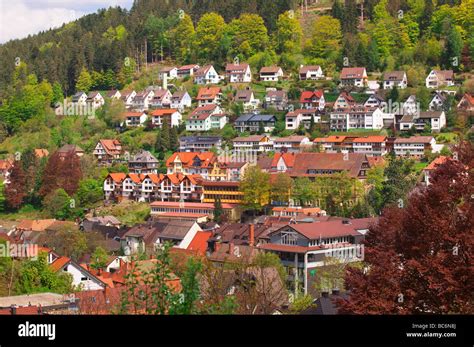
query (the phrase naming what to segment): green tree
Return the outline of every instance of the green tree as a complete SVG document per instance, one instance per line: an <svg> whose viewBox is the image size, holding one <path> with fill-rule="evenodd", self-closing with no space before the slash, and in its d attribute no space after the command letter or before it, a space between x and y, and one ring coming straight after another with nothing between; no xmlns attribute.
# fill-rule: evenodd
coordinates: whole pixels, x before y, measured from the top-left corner
<svg viewBox="0 0 474 347"><path fill-rule="evenodd" d="M320 16L314 23L312 33L312 37L310 50L313 55L318 58L331 59L335 59L339 55L341 48L341 43L342 37L340 21L330 16Z"/></svg>
<svg viewBox="0 0 474 347"><path fill-rule="evenodd" d="M92 78L90 74L86 68L84 67L81 71L76 83L76 90L79 91L83 91L87 93L93 85L95 81Z"/></svg>
<svg viewBox="0 0 474 347"><path fill-rule="evenodd" d="M224 19L218 13L211 12L203 15L198 22L196 30L195 43L197 55L200 59L208 62L218 60L219 45L223 37L226 26Z"/></svg>
<svg viewBox="0 0 474 347"><path fill-rule="evenodd" d="M58 219L63 220L74 218L78 216L79 212L76 208L76 204L75 200L68 195L64 189L60 188L45 196L43 203L45 210L47 210L51 216Z"/></svg>
<svg viewBox="0 0 474 347"><path fill-rule="evenodd" d="M96 270L103 269L107 266L108 256L108 255L105 249L99 246L100 247L96 247L92 255L91 256L91 267Z"/></svg>
<svg viewBox="0 0 474 347"><path fill-rule="evenodd" d="M277 30L275 34L276 44L276 51L279 53L298 53L301 49L301 43L303 34L300 23L298 19L293 12L289 11L279 15L277 23Z"/></svg>
<svg viewBox="0 0 474 347"><path fill-rule="evenodd" d="M191 257L187 261L184 273L180 277L182 289L178 299L170 309L170 314L184 314L186 315L198 313L197 302L200 296L200 280L199 275L202 269L202 262Z"/></svg>
<svg viewBox="0 0 474 347"><path fill-rule="evenodd" d="M233 38L232 53L234 56L240 54L247 58L259 52L263 51L267 48L269 41L268 33L263 20L259 15L243 13L238 19L234 19L228 26L228 30Z"/></svg>
<svg viewBox="0 0 474 347"><path fill-rule="evenodd" d="M216 223L220 223L222 222L223 214L223 209L220 197L218 197L220 196L216 197L214 204L214 211L213 216L214 214L214 220Z"/></svg>
<svg viewBox="0 0 474 347"><path fill-rule="evenodd" d="M90 178L91 179L84 179L79 182L79 187L76 193L80 204L83 207L89 208L94 206L103 199L103 190L102 181L98 180Z"/></svg>
<svg viewBox="0 0 474 347"><path fill-rule="evenodd" d="M52 90L53 88L53 96L51 101L51 105L55 105L57 103L62 103L64 99L64 96L63 91L61 85L57 82L56 81L53 85Z"/></svg>
<svg viewBox="0 0 474 347"><path fill-rule="evenodd" d="M464 45L461 34L459 30L456 26L451 24L447 35L446 40L445 48L443 56L443 62L444 66L448 69L452 69L456 71L459 71L461 59L461 55Z"/></svg>
<svg viewBox="0 0 474 347"><path fill-rule="evenodd" d="M309 205L313 204L316 197L312 182L306 177L299 177L295 179L294 184L292 191L292 197L302 206Z"/></svg>
<svg viewBox="0 0 474 347"><path fill-rule="evenodd" d="M191 18L188 14L184 14L184 17L180 20L178 24L174 30L174 39L177 44L176 51L176 55L178 60L183 63L189 63L191 58L192 51L192 47L194 40L195 32L194 25Z"/></svg>

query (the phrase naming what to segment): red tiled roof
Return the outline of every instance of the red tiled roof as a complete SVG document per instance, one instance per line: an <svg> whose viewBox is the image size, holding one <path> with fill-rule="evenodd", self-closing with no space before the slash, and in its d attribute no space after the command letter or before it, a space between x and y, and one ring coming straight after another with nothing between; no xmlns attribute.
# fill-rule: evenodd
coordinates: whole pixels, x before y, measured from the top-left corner
<svg viewBox="0 0 474 347"><path fill-rule="evenodd" d="M72 260L71 259L67 257L62 256L57 259L51 264L50 265L51 269L55 272L59 271L62 268L68 263Z"/></svg>
<svg viewBox="0 0 474 347"><path fill-rule="evenodd" d="M317 138L312 142L319 143L342 143L346 138L346 136L339 136L334 135L324 138Z"/></svg>
<svg viewBox="0 0 474 347"><path fill-rule="evenodd" d="M341 73L341 79L361 78L362 78L365 70L365 68L361 67L355 67L351 68L343 68L342 72Z"/></svg>
<svg viewBox="0 0 474 347"><path fill-rule="evenodd" d="M155 207L178 207L183 206L183 208L200 208L214 210L215 207L213 203L205 203L183 202L185 203L166 201L155 201L150 204L150 206ZM239 206L235 204L223 203L222 203L222 207L225 209L231 209L236 207Z"/></svg>
<svg viewBox="0 0 474 347"><path fill-rule="evenodd" d="M324 92L320 90L317 90L313 91L303 91L300 97L300 102L305 103L312 102L313 97L314 98L319 99L324 95Z"/></svg>
<svg viewBox="0 0 474 347"><path fill-rule="evenodd" d="M450 158L446 156L439 156L431 162L428 166L423 169L427 171L435 170L437 167L438 166L443 164L449 160Z"/></svg>
<svg viewBox="0 0 474 347"><path fill-rule="evenodd" d="M199 89L198 94L196 98L196 100L212 100L216 98L221 92L221 88L219 87L205 87Z"/></svg>
<svg viewBox="0 0 474 347"><path fill-rule="evenodd" d="M276 153L273 158L271 163L271 167L277 167L280 158L282 158L288 168L292 168L294 166L295 160L295 153Z"/></svg>
<svg viewBox="0 0 474 347"><path fill-rule="evenodd" d="M216 159L216 155L212 152L175 152L166 162L166 167L172 167L174 161L178 158L182 163L183 167L191 167L195 158L199 158L201 162L201 167L209 167Z"/></svg>
<svg viewBox="0 0 474 347"><path fill-rule="evenodd" d="M177 109L156 109L151 112L151 116L170 116L174 114L175 112L179 112L178 111Z"/></svg>
<svg viewBox="0 0 474 347"><path fill-rule="evenodd" d="M382 143L386 141L386 136L369 136L365 137L359 137L354 139L353 142L356 143Z"/></svg>
<svg viewBox="0 0 474 347"><path fill-rule="evenodd" d="M203 255L206 253L207 249L207 243L208 239L212 236L213 233L209 231L210 232L204 231L198 231L195 236L187 248L189 250L196 251L200 254Z"/></svg>

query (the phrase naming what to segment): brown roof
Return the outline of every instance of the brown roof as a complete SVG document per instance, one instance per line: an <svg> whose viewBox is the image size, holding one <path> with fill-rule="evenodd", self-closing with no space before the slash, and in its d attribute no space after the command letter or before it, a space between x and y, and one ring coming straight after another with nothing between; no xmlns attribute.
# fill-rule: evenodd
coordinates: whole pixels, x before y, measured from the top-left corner
<svg viewBox="0 0 474 347"><path fill-rule="evenodd" d="M384 75L384 80L387 81L402 81L405 75L405 72L403 71L389 71L391 72L386 72Z"/></svg>
<svg viewBox="0 0 474 347"><path fill-rule="evenodd" d="M241 63L239 64L227 64L225 69L227 73L231 73L229 72L235 73L240 72L244 73L244 71L246 71L249 66L247 63Z"/></svg>
<svg viewBox="0 0 474 347"><path fill-rule="evenodd" d="M221 92L221 88L219 87L205 87L199 89L198 94L196 98L196 100L212 100L216 98Z"/></svg>
<svg viewBox="0 0 474 347"><path fill-rule="evenodd" d="M181 240L185 237L195 223L195 221L181 220L177 220L172 218L168 219L160 219L160 218L153 221L138 225L127 231L123 236L123 238L130 237L137 237L142 238L147 245L155 243L158 238Z"/></svg>
<svg viewBox="0 0 474 347"><path fill-rule="evenodd" d="M277 73L281 68L278 66L271 66L269 67L262 67L260 71L260 73Z"/></svg>
<svg viewBox="0 0 474 347"><path fill-rule="evenodd" d="M320 68L320 66L318 65L307 65L309 66L304 66L300 67L299 72L301 74L307 74L307 72L312 71L319 70Z"/></svg>
<svg viewBox="0 0 474 347"><path fill-rule="evenodd" d="M263 139L267 137L264 135L249 135L251 136L243 137L238 137L232 140L232 142L259 142L263 140Z"/></svg>
<svg viewBox="0 0 474 347"><path fill-rule="evenodd" d="M431 143L431 142L433 138L432 136L412 136L414 137L404 138L398 138L393 142L396 143L423 143L427 144Z"/></svg>
<svg viewBox="0 0 474 347"><path fill-rule="evenodd" d="M343 68L341 74L341 79L349 79L362 78L364 73L365 69L364 67L354 67L352 68Z"/></svg>
<svg viewBox="0 0 474 347"><path fill-rule="evenodd" d="M294 177L301 176L310 176L317 175L307 172L310 170L323 170L339 172L345 171L352 177L358 177L364 163L368 163L365 154L348 153L348 160L344 160L344 153L296 153L295 156L293 168L289 172L290 176Z"/></svg>

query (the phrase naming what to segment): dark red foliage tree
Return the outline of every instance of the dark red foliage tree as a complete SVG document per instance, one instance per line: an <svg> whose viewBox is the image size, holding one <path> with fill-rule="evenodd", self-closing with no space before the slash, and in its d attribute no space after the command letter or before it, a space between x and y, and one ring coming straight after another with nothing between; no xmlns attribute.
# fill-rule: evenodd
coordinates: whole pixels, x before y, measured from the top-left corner
<svg viewBox="0 0 474 347"><path fill-rule="evenodd" d="M43 176L41 189L40 190L40 195L44 197L45 196L59 188L62 188L71 196L77 191L79 182L82 177L82 173L80 160L74 151L65 154L56 152L50 157L46 165Z"/></svg>
<svg viewBox="0 0 474 347"><path fill-rule="evenodd" d="M403 208L392 207L385 209L378 223L370 228L365 245L365 256L366 266L364 270L351 268L346 275L346 286L350 293L348 299L337 301L340 313L365 314L413 314L422 313L445 314L474 314L472 295L474 291L474 270L472 262L472 253L474 249L474 150L472 144L462 143L456 149L458 160L449 160L444 164L439 166L431 176L429 187L419 186L409 195L407 207Z"/></svg>
<svg viewBox="0 0 474 347"><path fill-rule="evenodd" d="M15 161L9 177L9 183L5 185L5 191L4 191L6 202L8 207L12 209L17 209L21 206L26 195L26 176L24 172L20 161Z"/></svg>

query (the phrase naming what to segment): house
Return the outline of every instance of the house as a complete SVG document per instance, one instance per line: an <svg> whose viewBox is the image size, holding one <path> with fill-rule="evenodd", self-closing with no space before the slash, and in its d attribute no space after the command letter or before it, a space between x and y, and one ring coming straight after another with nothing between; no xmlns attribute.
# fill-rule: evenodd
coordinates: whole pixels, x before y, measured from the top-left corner
<svg viewBox="0 0 474 347"><path fill-rule="evenodd" d="M181 78L189 76L194 76L194 73L201 67L198 65L194 64L190 64L188 65L182 66L178 68L177 74L178 78Z"/></svg>
<svg viewBox="0 0 474 347"><path fill-rule="evenodd" d="M122 100L127 108L129 108L133 106L133 101L137 94L134 90L130 91L123 91L121 97Z"/></svg>
<svg viewBox="0 0 474 347"><path fill-rule="evenodd" d="M203 231L195 221L184 220L160 219L162 218L138 225L132 228L124 234L121 240L122 248L128 248L131 254L136 254L144 252L154 253L156 250L167 242L171 243L174 247L182 249L187 249L197 232Z"/></svg>
<svg viewBox="0 0 474 347"><path fill-rule="evenodd" d="M224 164L226 170L227 176L224 180L231 181L240 181L251 164L247 161L243 162L232 161Z"/></svg>
<svg viewBox="0 0 474 347"><path fill-rule="evenodd" d="M245 137L238 137L232 140L233 146L234 151L239 153L240 152L247 152L262 153L274 150L273 149L273 142L268 136L264 135L253 135Z"/></svg>
<svg viewBox="0 0 474 347"><path fill-rule="evenodd" d="M396 156L404 156L420 158L424 156L426 151L432 151L436 146L436 140L431 136L414 136L409 138L397 138L394 142L394 152Z"/></svg>
<svg viewBox="0 0 474 347"><path fill-rule="evenodd" d="M105 103L105 101L103 97L99 92L95 91L88 93L88 95L86 101L87 104L91 105L92 108L95 109L102 107Z"/></svg>
<svg viewBox="0 0 474 347"><path fill-rule="evenodd" d="M374 108L385 107L387 104L382 96L376 93L371 95L370 95L363 105L368 108Z"/></svg>
<svg viewBox="0 0 474 347"><path fill-rule="evenodd" d="M125 117L125 126L128 127L143 127L148 118L147 114L144 112L126 112ZM122 125L123 127L123 122Z"/></svg>
<svg viewBox="0 0 474 347"><path fill-rule="evenodd" d="M96 290L103 289L108 285L105 282L94 275L85 268L80 265L71 259L67 257L60 257L49 265L52 271L56 273L66 273L72 276L72 286L80 291Z"/></svg>
<svg viewBox="0 0 474 347"><path fill-rule="evenodd" d="M367 73L365 67L356 67L350 68L346 67L342 69L340 77L342 86L353 86L362 88L367 86L368 82L368 78Z"/></svg>
<svg viewBox="0 0 474 347"><path fill-rule="evenodd" d="M293 167L287 171L292 178L301 177L307 177L311 179L321 175L329 175L343 172L347 173L349 177L356 179L365 180L369 165L366 155L353 153L325 153L303 152L301 153L294 153L294 160Z"/></svg>
<svg viewBox="0 0 474 347"><path fill-rule="evenodd" d="M350 108L356 105L355 99L348 93L346 92L341 92L338 97L334 103L333 108L335 110L345 109Z"/></svg>
<svg viewBox="0 0 474 347"><path fill-rule="evenodd" d="M84 154L85 153L83 149L76 145L68 144L67 144L58 149L57 152L61 158L65 158L67 156L71 153L73 153L79 157L82 157Z"/></svg>
<svg viewBox="0 0 474 347"><path fill-rule="evenodd" d="M217 136L184 136L179 138L179 152L209 152L213 148L220 150L222 145L222 138Z"/></svg>
<svg viewBox="0 0 474 347"><path fill-rule="evenodd" d="M337 110L330 113L330 128L334 131L346 131L352 129L374 129L379 130L383 128L385 123L384 119L391 116L389 114L385 114L380 108L367 108L363 106L354 106L348 109Z"/></svg>
<svg viewBox="0 0 474 347"><path fill-rule="evenodd" d="M137 93L133 99L131 107L136 111L138 112L142 112L149 109L150 104L153 99L155 95L154 91L152 90L148 90L150 91L146 91L139 93Z"/></svg>
<svg viewBox="0 0 474 347"><path fill-rule="evenodd" d="M432 70L426 78L426 87L428 88L432 88L437 89L441 87L445 87L454 86L454 74L453 70Z"/></svg>
<svg viewBox="0 0 474 347"><path fill-rule="evenodd" d="M296 154L294 153L282 152L284 153L278 152L273 156L268 172L286 172L292 169L294 166Z"/></svg>
<svg viewBox="0 0 474 347"><path fill-rule="evenodd" d="M419 112L419 106L417 102L416 97L415 95L410 95L403 104L402 109L398 111L400 114L405 115L414 115Z"/></svg>
<svg viewBox="0 0 474 347"><path fill-rule="evenodd" d="M183 202L160 201L156 201L150 204L152 217L160 217L169 218L173 216L179 216L184 219L191 217L195 218L201 216L207 216L210 220L214 219L214 212L215 208L214 204L209 203ZM240 209L237 205L224 203L222 206L224 216L226 220L239 220L241 213Z"/></svg>
<svg viewBox="0 0 474 347"><path fill-rule="evenodd" d="M133 156L131 156L128 162L129 172L137 174L157 174L160 163L149 151L141 150Z"/></svg>
<svg viewBox="0 0 474 347"><path fill-rule="evenodd" d="M241 63L239 64L227 64L225 69L226 77L229 81L231 83L250 83L252 80L252 75L250 67L247 63Z"/></svg>
<svg viewBox="0 0 474 347"><path fill-rule="evenodd" d="M200 175L204 178L208 177L213 165L217 160L217 158L215 154L211 152L177 152L172 155L166 162L167 172L169 174Z"/></svg>
<svg viewBox="0 0 474 347"><path fill-rule="evenodd" d="M244 90L238 90L234 98L234 102L243 104L244 112L248 112L254 111L259 108L260 100L255 98L253 91L246 89Z"/></svg>
<svg viewBox="0 0 474 347"><path fill-rule="evenodd" d="M395 87L399 89L403 89L407 88L407 76L405 71L389 71L391 72L386 72L384 73L383 82L383 89L391 89Z"/></svg>
<svg viewBox="0 0 474 347"><path fill-rule="evenodd" d="M212 129L222 129L227 123L227 116L223 114L221 109L218 105L212 104L208 104L208 105L196 108L190 115L186 123L186 131L208 131Z"/></svg>
<svg viewBox="0 0 474 347"><path fill-rule="evenodd" d="M312 65L306 66L301 65L299 71L299 77L301 81L308 80L316 80L324 78L324 75L322 70L320 66L316 65Z"/></svg>
<svg viewBox="0 0 474 347"><path fill-rule="evenodd" d="M188 92L181 90L177 90L172 96L170 102L170 108L178 109L178 111L182 113L186 108L190 108L192 104L192 99Z"/></svg>
<svg viewBox="0 0 474 347"><path fill-rule="evenodd" d="M436 92L438 93L435 93L429 104L429 110L432 111L444 110L446 106L448 106L446 102L448 100L447 99L446 95L440 92Z"/></svg>
<svg viewBox="0 0 474 347"><path fill-rule="evenodd" d="M273 66L269 67L262 67L260 71L260 80L266 82L278 82L283 75L283 71L280 67L276 66Z"/></svg>
<svg viewBox="0 0 474 347"><path fill-rule="evenodd" d="M121 95L120 91L116 90L112 90L108 91L106 95L108 97L106 98L118 100L121 99Z"/></svg>
<svg viewBox="0 0 474 347"><path fill-rule="evenodd" d="M307 129L309 129L312 123L321 123L321 114L319 109L299 109L294 111L287 113L285 117L285 128L288 130L294 130L298 129L302 125Z"/></svg>
<svg viewBox="0 0 474 347"><path fill-rule="evenodd" d="M421 112L417 115L407 115L403 116L399 123L400 130L408 130L414 127L418 131L424 131L428 126L432 132L440 132L441 129L446 126L446 116L444 111L424 111L426 112Z"/></svg>
<svg viewBox="0 0 474 347"><path fill-rule="evenodd" d="M181 124L182 120L182 116L180 112L176 109L170 109L164 108L166 109L159 109L153 110L150 114L152 125L156 127L162 128L164 122L168 123L169 127L177 127Z"/></svg>
<svg viewBox="0 0 474 347"><path fill-rule="evenodd" d="M257 132L261 131L266 132L271 132L274 128L277 120L274 115L263 115L254 113L252 114L246 114L241 116L236 119L234 126L237 131L242 132L248 131L249 132Z"/></svg>
<svg viewBox="0 0 474 347"><path fill-rule="evenodd" d="M213 104L220 105L220 104L222 100L222 92L220 87L208 87L204 88L200 88L197 95L196 99L198 102L198 107L201 107L206 105Z"/></svg>
<svg viewBox="0 0 474 347"><path fill-rule="evenodd" d="M371 225L377 221L373 218L362 218L360 219L346 219L324 220L311 223L305 223L289 224L268 233L269 242L259 245L259 249L277 254L287 271L287 286L295 291L301 287L306 294L314 287L316 269L326 265L326 257L336 257L345 263L363 260L362 242Z"/></svg>
<svg viewBox="0 0 474 347"><path fill-rule="evenodd" d="M93 152L93 154L100 163L107 163L109 164L115 161L120 160L120 158L123 153L123 149L121 144L119 140L113 139L101 139L97 144Z"/></svg>
<svg viewBox="0 0 474 347"><path fill-rule="evenodd" d="M354 136L341 136L334 135L324 138L316 138L313 142L315 146L319 146L322 152L331 153L336 153L344 151L353 152L353 141L358 137Z"/></svg>
<svg viewBox="0 0 474 347"><path fill-rule="evenodd" d="M300 107L304 109L319 109L320 111L324 110L325 104L324 92L321 90L317 90L313 91L304 91L301 93L300 100Z"/></svg>
<svg viewBox="0 0 474 347"><path fill-rule="evenodd" d="M149 103L149 107L154 108L165 108L170 107L172 95L170 91L167 89L159 88L161 89L154 90L153 92L154 96L150 99Z"/></svg>
<svg viewBox="0 0 474 347"><path fill-rule="evenodd" d="M175 79L178 77L178 68L173 66L174 67L164 67L160 69L159 74L159 80L163 81L165 77L165 75L168 80Z"/></svg>
<svg viewBox="0 0 474 347"><path fill-rule="evenodd" d="M294 135L292 136L275 138L273 147L275 152L299 152L306 148L312 147L312 144L309 139L309 138L305 136L300 136Z"/></svg>
<svg viewBox="0 0 474 347"><path fill-rule="evenodd" d="M72 96L72 100L71 98L72 103L80 106L84 106L87 104L87 100L88 96L87 94L81 91L78 92Z"/></svg>
<svg viewBox="0 0 474 347"><path fill-rule="evenodd" d="M382 156L387 154L387 150L386 146L387 136L368 136L366 137L360 137L356 138L352 141L353 149L353 153L365 154L369 156Z"/></svg>
<svg viewBox="0 0 474 347"><path fill-rule="evenodd" d="M471 113L472 112L474 112L474 96L471 95L467 93L465 93L458 104L457 105L458 110Z"/></svg>
<svg viewBox="0 0 474 347"><path fill-rule="evenodd" d="M282 90L268 90L265 97L264 103L264 107L267 109L269 108L273 108L279 111L282 111L287 109L288 101L288 96L286 91Z"/></svg>
<svg viewBox="0 0 474 347"><path fill-rule="evenodd" d="M106 201L119 201L128 200L146 202L161 200L162 201L201 201L202 197L202 189L200 183L203 178L199 175L185 175L181 173L164 175L160 174L111 173L105 178L103 188Z"/></svg>
<svg viewBox="0 0 474 347"><path fill-rule="evenodd" d="M312 216L316 217L325 216L327 212L317 207L310 207L292 206L286 207L288 206L278 206L272 208L272 214L273 216L294 218L299 217L312 217Z"/></svg>
<svg viewBox="0 0 474 347"><path fill-rule="evenodd" d="M215 69L212 65L207 65L198 69L194 74L194 83L199 85L212 84L216 84L220 82L220 79L218 74Z"/></svg>

